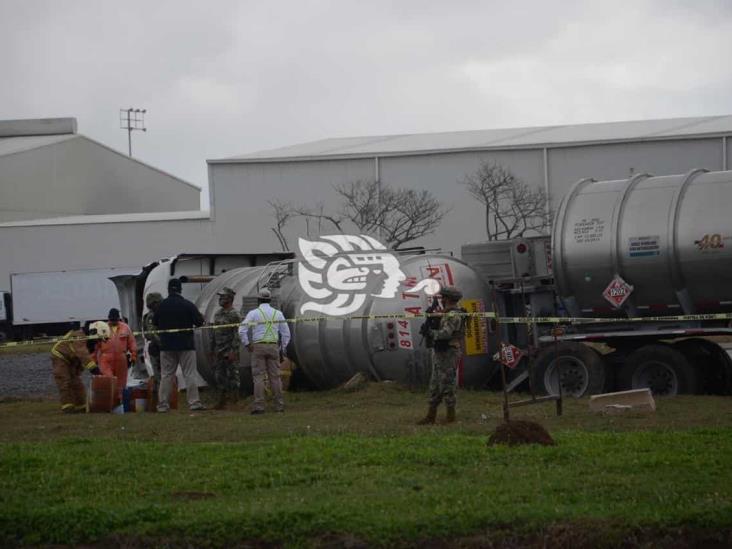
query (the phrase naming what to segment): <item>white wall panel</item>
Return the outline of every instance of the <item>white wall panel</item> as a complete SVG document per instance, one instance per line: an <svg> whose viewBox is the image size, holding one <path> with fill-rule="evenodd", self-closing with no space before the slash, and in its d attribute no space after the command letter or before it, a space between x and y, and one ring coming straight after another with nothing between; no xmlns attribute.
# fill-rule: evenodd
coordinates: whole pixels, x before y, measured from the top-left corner
<svg viewBox="0 0 732 549"><path fill-rule="evenodd" d="M558 204L562 197L576 181L582 178L591 177L598 180L622 179L634 174L646 172L656 175L665 175L685 173L694 168L706 168L710 170L722 170L722 160L720 138L710 139L663 141L641 143L626 143L551 149L549 151L549 178L554 204Z"/></svg>
<svg viewBox="0 0 732 549"><path fill-rule="evenodd" d="M227 246L239 246L243 249L257 251L276 251L280 249L278 241L271 229L274 225L271 208L267 201L278 200L285 201L300 207L315 207L321 202L331 210L339 204L332 187L337 184L358 179L371 179L373 175L373 160L354 160L249 164L227 165L212 165L211 169L214 193L217 242L222 242ZM296 249L296 235L307 236L307 224L301 219L295 219L287 225L290 249ZM324 224L323 233L334 232L329 224ZM316 229L311 223L311 236Z"/></svg>

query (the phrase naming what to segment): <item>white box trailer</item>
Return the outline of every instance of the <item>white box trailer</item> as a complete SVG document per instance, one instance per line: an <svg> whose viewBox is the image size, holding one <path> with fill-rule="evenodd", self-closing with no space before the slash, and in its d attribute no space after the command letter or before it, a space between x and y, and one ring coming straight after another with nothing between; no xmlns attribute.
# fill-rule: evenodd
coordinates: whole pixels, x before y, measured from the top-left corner
<svg viewBox="0 0 732 549"><path fill-rule="evenodd" d="M106 318L110 308L120 308L120 302L116 287L109 277L140 272L138 268L111 268L11 274L12 326L17 327L77 322Z"/></svg>

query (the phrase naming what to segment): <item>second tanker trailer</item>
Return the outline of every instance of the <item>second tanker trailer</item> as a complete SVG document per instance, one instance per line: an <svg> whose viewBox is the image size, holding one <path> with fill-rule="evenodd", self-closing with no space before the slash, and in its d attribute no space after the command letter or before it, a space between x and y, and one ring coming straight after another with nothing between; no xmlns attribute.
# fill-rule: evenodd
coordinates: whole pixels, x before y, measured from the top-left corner
<svg viewBox="0 0 732 549"><path fill-rule="evenodd" d="M480 258L498 245L464 246L463 255L495 287L498 307L505 314L564 317L561 337L550 337L551 324L539 324L530 335L524 325L502 330L504 338L532 348L530 373L527 360L524 364L536 390L556 394L560 378L565 393L581 395L633 388L650 387L655 394L700 393L730 394L732 390L732 363L727 353L732 303L732 172L710 172L695 170L685 175L653 177L643 173L626 180L600 181L581 179L563 198L556 213L548 261L525 272L514 272L512 276L495 276L495 269L481 267ZM499 244L515 256L528 255L548 242L532 239Z"/></svg>

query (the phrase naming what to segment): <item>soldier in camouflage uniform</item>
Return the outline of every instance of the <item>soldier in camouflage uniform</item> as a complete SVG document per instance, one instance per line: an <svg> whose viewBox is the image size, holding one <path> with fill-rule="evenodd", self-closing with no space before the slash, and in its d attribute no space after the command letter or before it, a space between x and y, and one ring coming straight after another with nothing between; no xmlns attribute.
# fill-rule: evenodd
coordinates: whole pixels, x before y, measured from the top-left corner
<svg viewBox="0 0 732 549"><path fill-rule="evenodd" d="M458 314L466 311L458 307L458 303L462 297L462 293L455 287L444 287L441 292L443 304L443 315L440 319L439 328L429 330L429 336L434 342L432 353L432 369L429 390L429 406L427 416L417 423L422 425L435 423L438 405L444 400L447 407L447 423L455 422L456 390L456 376L458 365L462 352L462 341L464 333L464 317Z"/></svg>
<svg viewBox="0 0 732 549"><path fill-rule="evenodd" d="M161 294L157 292L152 292L147 295L145 300L148 312L144 314L142 321L144 338L148 343L147 351L153 370L153 374L156 390L159 385L161 376L160 347L160 338L158 334L152 333L158 329L154 322L154 315L163 299Z"/></svg>
<svg viewBox="0 0 732 549"><path fill-rule="evenodd" d="M227 397L235 401L238 397L240 383L239 378L239 349L240 345L238 333L238 327L242 320L240 315L233 307L235 292L229 288L224 288L218 294L220 307L214 315L214 326L223 325L232 325L228 328L213 328L214 375L217 387L220 392L220 397L215 409L225 409Z"/></svg>

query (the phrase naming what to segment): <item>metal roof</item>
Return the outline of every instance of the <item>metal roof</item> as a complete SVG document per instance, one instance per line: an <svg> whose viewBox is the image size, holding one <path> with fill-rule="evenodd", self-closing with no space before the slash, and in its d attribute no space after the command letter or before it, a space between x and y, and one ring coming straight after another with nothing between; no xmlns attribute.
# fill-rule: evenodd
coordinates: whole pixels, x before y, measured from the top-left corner
<svg viewBox="0 0 732 549"><path fill-rule="evenodd" d="M64 134L60 135L34 136L5 137L0 139L0 157L20 152L31 150L67 140L80 138L79 134Z"/></svg>
<svg viewBox="0 0 732 549"><path fill-rule="evenodd" d="M169 177L194 189L200 193L203 189L196 185L140 160L120 152L100 142L81 134L63 134L59 135L51 135L0 137L0 157L37 149L50 145L61 142L74 139L86 140L107 150L131 162L143 165L148 168Z"/></svg>
<svg viewBox="0 0 732 549"><path fill-rule="evenodd" d="M211 212L207 210L189 211L152 212L94 215L81 215L16 221L0 223L0 228L11 227L31 227L57 225L67 225L90 224L145 222L171 221L180 220L211 220Z"/></svg>
<svg viewBox="0 0 732 549"><path fill-rule="evenodd" d="M660 140L689 137L732 135L732 115L680 118L535 127L413 134L357 137L327 139L221 159L207 161L211 163L243 163L267 161L308 160L335 158L355 158L381 156L398 156L439 152L568 146L617 142Z"/></svg>

